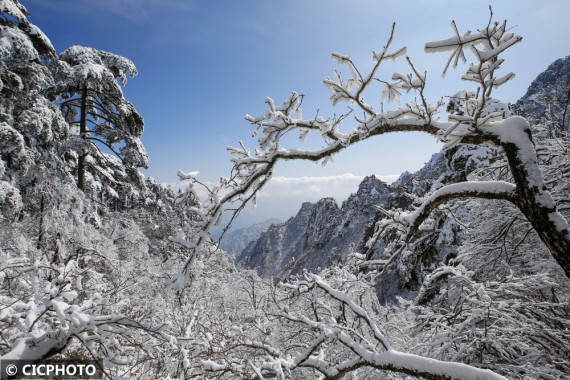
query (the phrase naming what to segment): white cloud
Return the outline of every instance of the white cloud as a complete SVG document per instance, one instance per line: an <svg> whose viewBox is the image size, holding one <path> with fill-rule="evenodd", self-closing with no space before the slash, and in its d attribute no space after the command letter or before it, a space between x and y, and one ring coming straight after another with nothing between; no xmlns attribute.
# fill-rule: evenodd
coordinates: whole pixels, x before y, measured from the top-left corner
<svg viewBox="0 0 570 380"><path fill-rule="evenodd" d="M276 197L295 198L306 196L306 201L313 201L325 197L333 197L339 202L345 199L352 193L356 191L360 182L364 179L364 176L356 175L348 172L343 174L328 176L312 176L290 177L273 177L259 195L259 199ZM400 175L376 175L377 178L387 183L391 183L397 179Z"/></svg>
<svg viewBox="0 0 570 380"><path fill-rule="evenodd" d="M351 173L346 173L337 175L329 176L312 176L290 177L277 176L272 178L269 183L287 184L296 183L296 184L319 183L339 183L347 181L352 181L356 180L361 181L365 178L365 176L355 175ZM374 175L379 179L387 183L391 183L395 181L400 175L394 174L396 175Z"/></svg>

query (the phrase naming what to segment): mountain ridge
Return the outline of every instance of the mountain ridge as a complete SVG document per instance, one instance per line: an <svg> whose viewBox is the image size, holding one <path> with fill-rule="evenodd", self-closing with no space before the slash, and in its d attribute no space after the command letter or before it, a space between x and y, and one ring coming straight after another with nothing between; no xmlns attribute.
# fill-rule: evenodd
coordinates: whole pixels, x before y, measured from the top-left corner
<svg viewBox="0 0 570 380"><path fill-rule="evenodd" d="M286 277L291 274L296 274L303 268L316 268L325 266L346 258L344 252L349 248L351 244L356 245L363 236L366 224L376 214L371 204L382 204L389 194L389 186L372 175L364 178L356 192L352 194L339 206L333 198L324 198L315 203L304 202L296 215L279 225L274 225L264 232L256 242L252 242L238 255L237 260L240 265L257 270L260 275L268 277Z"/></svg>

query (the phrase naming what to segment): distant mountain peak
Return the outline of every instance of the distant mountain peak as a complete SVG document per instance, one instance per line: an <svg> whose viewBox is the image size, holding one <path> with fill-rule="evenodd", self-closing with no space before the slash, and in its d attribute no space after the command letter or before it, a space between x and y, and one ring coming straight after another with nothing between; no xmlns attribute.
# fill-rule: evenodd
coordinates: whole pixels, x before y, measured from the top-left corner
<svg viewBox="0 0 570 380"><path fill-rule="evenodd" d="M541 123L552 116L556 121L560 121L564 108L568 106L568 102L570 94L570 55L559 59L550 64L546 70L540 74L533 80L524 96L519 99L511 108L515 114L523 115L532 124ZM565 124L566 129L569 129L570 122L567 117Z"/></svg>
<svg viewBox="0 0 570 380"><path fill-rule="evenodd" d="M220 247L225 251L234 255L238 255L251 241L258 239L262 232L268 229L273 225L281 223L281 220L277 218L271 218L264 221L245 227L233 230L231 230L225 235L220 243Z"/></svg>

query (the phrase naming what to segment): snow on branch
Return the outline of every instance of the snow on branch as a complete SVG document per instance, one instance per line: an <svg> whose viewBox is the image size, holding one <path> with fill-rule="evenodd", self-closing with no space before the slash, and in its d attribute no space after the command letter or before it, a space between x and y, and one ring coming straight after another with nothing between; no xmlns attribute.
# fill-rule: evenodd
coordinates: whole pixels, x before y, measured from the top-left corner
<svg viewBox="0 0 570 380"><path fill-rule="evenodd" d="M84 336L88 336L91 344L96 342L105 346L107 338L106 335L115 333L119 335L124 334L125 336L130 334L129 329L141 329L151 334L160 335L160 328L146 325L137 321L127 318L121 315L97 316L91 316L87 314L66 310L70 305L57 305L52 301L55 310L61 318L66 320L72 324L62 326L58 329L46 332L40 336L20 338L12 347L10 351L0 357L0 360L23 360L38 361L43 360L52 355L63 350L69 343L72 338Z"/></svg>
<svg viewBox="0 0 570 380"><path fill-rule="evenodd" d="M456 183L444 186L434 192L415 210L410 214L402 216L399 220L403 223L408 226L408 241L416 237L420 226L436 207L450 200L461 198L478 198L504 200L513 202L516 195L516 188L513 184L502 181L469 181L465 182Z"/></svg>
<svg viewBox="0 0 570 380"><path fill-rule="evenodd" d="M401 243L397 244L391 257L387 260L382 260L378 263L365 261L360 263L360 266L377 266L382 269L378 276L384 275L389 267L405 250L408 246L416 241L426 229L421 226L429 218L433 211L441 205L454 199L477 198L503 200L515 203L516 195L516 186L510 183L502 181L467 181L443 186L429 195L414 211L408 212L397 211L393 212L378 206L377 209L388 217L376 222L375 232L365 245L370 252L378 241L390 231L396 231ZM364 257L368 257L368 251Z"/></svg>

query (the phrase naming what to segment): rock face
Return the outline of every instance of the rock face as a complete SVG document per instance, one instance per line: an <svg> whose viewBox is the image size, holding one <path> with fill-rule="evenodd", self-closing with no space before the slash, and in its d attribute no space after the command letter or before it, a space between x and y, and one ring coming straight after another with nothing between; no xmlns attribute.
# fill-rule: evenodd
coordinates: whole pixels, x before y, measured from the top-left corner
<svg viewBox="0 0 570 380"><path fill-rule="evenodd" d="M515 103L512 107L513 112L517 114L522 115L530 121L531 125L541 122L546 118L561 123L563 118L564 110L569 105L570 93L570 56L559 59L554 62L532 82L524 96ZM566 115L564 122L565 129L568 130L570 126L570 115Z"/></svg>
<svg viewBox="0 0 570 380"><path fill-rule="evenodd" d="M260 235L272 225L281 223L281 220L276 218L272 218L265 221L246 227L227 232L220 243L220 248L233 255L239 255L249 243L258 239ZM219 236L215 236L216 240Z"/></svg>
<svg viewBox="0 0 570 380"><path fill-rule="evenodd" d="M303 268L315 269L319 267L324 267L344 259L351 250L351 246L356 247L363 237L368 223L372 220L375 214L375 209L371 206L384 204L391 191L389 186L374 176L370 176L365 178L359 186L358 191L352 195L339 207L333 198L324 198L315 203L304 203L296 216L281 224L271 226L266 232L262 233L258 240L249 244L237 258L238 263L247 268L255 268L261 276L284 278L291 274L299 273Z"/></svg>

